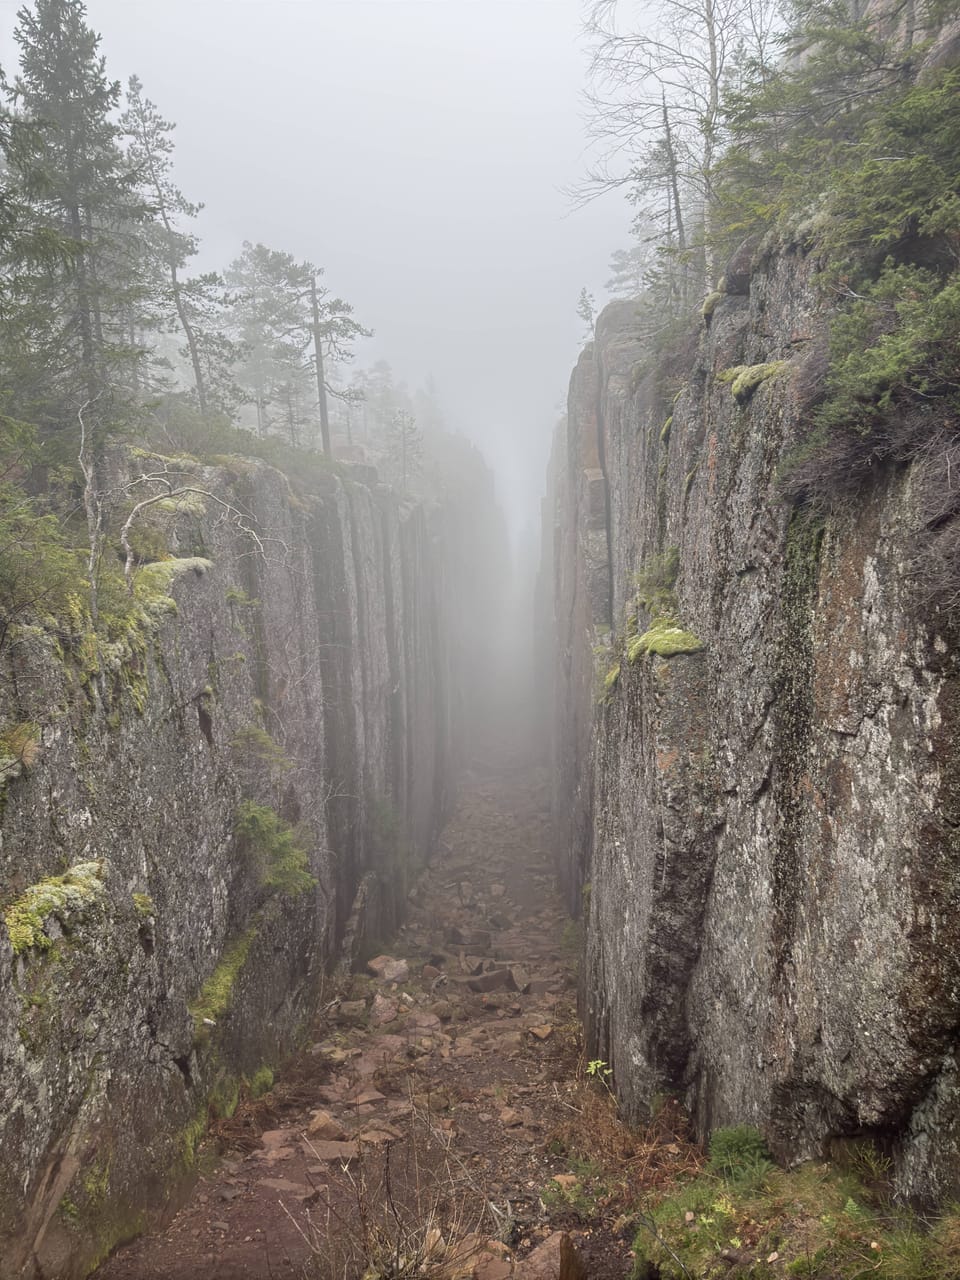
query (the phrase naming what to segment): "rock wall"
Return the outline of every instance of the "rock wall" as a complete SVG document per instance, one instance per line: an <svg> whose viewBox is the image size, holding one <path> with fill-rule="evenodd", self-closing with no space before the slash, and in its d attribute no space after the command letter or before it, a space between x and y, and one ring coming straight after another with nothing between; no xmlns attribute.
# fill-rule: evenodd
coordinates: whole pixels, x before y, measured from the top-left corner
<svg viewBox="0 0 960 1280"><path fill-rule="evenodd" d="M210 1116L230 1111L240 1083L275 1065L300 1042L338 952L359 885L369 911L348 933L354 944L371 946L391 931L409 879L429 852L447 805L454 734L450 709L451 656L442 581L453 572L428 512L363 479L320 477L307 492L265 465L233 458L217 469L195 465L191 484L229 499L258 545L220 504L195 499L175 515L172 546L179 558L151 566L139 575L137 620L112 633L98 660L79 610L74 632L20 628L0 650L0 710L6 731L0 835L0 1270L0 1277L81 1276L121 1238L135 1233L192 1173L196 1146ZM237 820L245 811L259 827L238 839ZM109 600L101 599L102 630L110 631Z"/></svg>
<svg viewBox="0 0 960 1280"><path fill-rule="evenodd" d="M827 517L783 500L777 472L805 434L805 408L824 371L829 304L813 287L813 259L799 245L741 255L699 328L655 366L637 343L637 303L608 306L571 380L568 424L553 463L554 585L557 810L561 865L573 905L582 897L587 928L583 999L592 1054L610 1061L627 1112L638 1115L664 1090L682 1095L702 1132L734 1122L758 1125L782 1158L816 1157L835 1139L868 1134L892 1152L900 1191L930 1202L960 1193L957 1050L960 1021L960 873L957 717L960 695L956 641L919 601L916 583L922 529L922 491L937 460L866 468ZM672 606L695 651L660 657L637 643L653 619L637 598L675 566ZM751 371L739 384L718 376L737 365Z"/></svg>

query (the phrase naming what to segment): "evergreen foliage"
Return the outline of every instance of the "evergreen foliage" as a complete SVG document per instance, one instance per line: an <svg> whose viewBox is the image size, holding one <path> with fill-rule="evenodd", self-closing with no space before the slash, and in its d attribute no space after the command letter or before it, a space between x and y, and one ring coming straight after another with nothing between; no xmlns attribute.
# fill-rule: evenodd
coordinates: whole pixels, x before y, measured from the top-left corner
<svg viewBox="0 0 960 1280"><path fill-rule="evenodd" d="M315 886L316 882L307 869L308 865L307 854L296 833L274 810L246 799L239 806L235 823L235 834L239 842L251 859L264 888L290 898L297 897Z"/></svg>

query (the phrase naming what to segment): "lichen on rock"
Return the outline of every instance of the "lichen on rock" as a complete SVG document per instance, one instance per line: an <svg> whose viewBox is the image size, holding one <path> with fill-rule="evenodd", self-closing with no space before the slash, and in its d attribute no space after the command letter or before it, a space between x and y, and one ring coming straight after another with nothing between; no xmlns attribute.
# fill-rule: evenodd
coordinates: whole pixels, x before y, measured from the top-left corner
<svg viewBox="0 0 960 1280"><path fill-rule="evenodd" d="M19 955L28 950L47 951L54 941L46 930L49 919L55 918L68 928L70 923L87 914L102 903L105 892L106 862L100 860L75 864L61 875L49 877L30 887L2 912L14 953Z"/></svg>

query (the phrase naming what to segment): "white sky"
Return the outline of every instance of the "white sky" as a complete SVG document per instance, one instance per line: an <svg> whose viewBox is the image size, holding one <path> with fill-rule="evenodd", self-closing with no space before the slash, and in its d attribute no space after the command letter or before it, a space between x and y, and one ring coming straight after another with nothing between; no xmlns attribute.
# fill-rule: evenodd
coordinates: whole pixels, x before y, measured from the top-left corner
<svg viewBox="0 0 960 1280"><path fill-rule="evenodd" d="M383 357L413 386L433 374L449 423L478 442L490 458L515 529L536 518L550 430L557 417L583 330L574 310L583 284L600 294L611 250L626 245L630 211L616 195L575 213L561 190L585 169L580 97L586 62L580 42L581 0L87 0L89 22L100 32L109 75L124 81L134 72L165 116L177 122L176 178L188 198L206 203L200 222L204 268L223 268L247 238L324 265L328 286L355 305L357 317L377 334L358 354L363 364ZM12 71L15 0L0 0L0 61Z"/></svg>

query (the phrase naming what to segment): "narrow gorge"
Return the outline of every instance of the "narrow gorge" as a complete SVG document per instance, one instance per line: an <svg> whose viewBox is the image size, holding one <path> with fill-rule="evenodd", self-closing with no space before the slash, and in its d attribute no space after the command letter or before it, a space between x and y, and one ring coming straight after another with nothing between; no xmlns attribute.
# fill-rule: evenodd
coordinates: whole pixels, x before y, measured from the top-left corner
<svg viewBox="0 0 960 1280"><path fill-rule="evenodd" d="M960 1280L960 0L513 0L354 0L343 4L22 0L0 72L0 1280ZM134 70L140 62L187 124L184 146ZM209 207L179 188L180 174L210 186Z"/></svg>

